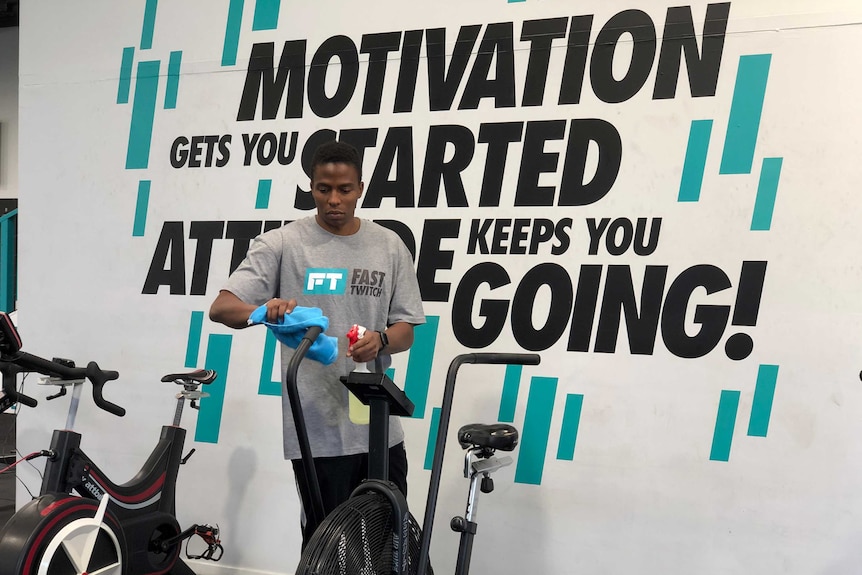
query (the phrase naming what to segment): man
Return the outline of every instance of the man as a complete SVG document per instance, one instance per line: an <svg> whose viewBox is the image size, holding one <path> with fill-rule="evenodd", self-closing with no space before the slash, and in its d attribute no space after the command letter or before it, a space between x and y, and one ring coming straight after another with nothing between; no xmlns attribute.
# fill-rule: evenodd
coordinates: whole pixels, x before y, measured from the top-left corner
<svg viewBox="0 0 862 575"><path fill-rule="evenodd" d="M234 328L244 328L252 311L266 303L268 322L277 322L298 305L321 308L330 321L327 334L339 337L339 348L347 350L330 366L306 359L299 373L298 386L326 514L338 506L367 475L368 426L353 424L348 417L348 391L339 380L362 362L370 362L379 356L384 370L391 364L391 354L407 350L413 344L414 326L426 322L410 253L395 232L353 214L365 187L361 179L361 161L355 147L339 142L329 142L317 148L311 162L311 191L316 207L316 216L304 218L256 237L241 265L234 271L210 308L210 319ZM301 465L301 458L288 398L283 393L284 457L292 461L304 510L310 508L309 489ZM406 494L407 463L400 420L393 418L390 427L390 479ZM364 336L349 347L345 335L354 323L368 328ZM281 369L285 371L294 350L281 345ZM303 514L303 548L311 536Z"/></svg>

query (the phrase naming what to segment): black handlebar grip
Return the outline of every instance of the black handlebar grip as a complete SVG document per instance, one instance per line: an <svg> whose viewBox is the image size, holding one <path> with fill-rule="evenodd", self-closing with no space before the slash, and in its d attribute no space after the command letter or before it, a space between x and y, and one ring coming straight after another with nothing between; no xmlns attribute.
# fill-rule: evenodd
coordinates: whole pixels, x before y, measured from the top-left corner
<svg viewBox="0 0 862 575"><path fill-rule="evenodd" d="M10 397L16 402L32 408L37 406L39 401L22 393L18 392L14 392L14 394L10 394Z"/></svg>
<svg viewBox="0 0 862 575"><path fill-rule="evenodd" d="M466 363L481 364L498 364L521 365L536 365L540 364L541 356L537 354L517 353L495 353L491 352L487 353L479 353L467 354L468 356Z"/></svg>
<svg viewBox="0 0 862 575"><path fill-rule="evenodd" d="M2 373L2 389L9 401L9 405L19 403L31 407L37 407L38 401L31 397L17 391L16 386L16 376L24 370L17 365L10 362L0 362L0 373Z"/></svg>
<svg viewBox="0 0 862 575"><path fill-rule="evenodd" d="M94 401L98 407L108 412L121 417L125 415L126 410L120 406L112 403L104 399L102 393L105 382L117 379L119 375L117 371L105 371L100 369L96 362L92 361L87 366L86 371L86 375L93 385L93 395Z"/></svg>

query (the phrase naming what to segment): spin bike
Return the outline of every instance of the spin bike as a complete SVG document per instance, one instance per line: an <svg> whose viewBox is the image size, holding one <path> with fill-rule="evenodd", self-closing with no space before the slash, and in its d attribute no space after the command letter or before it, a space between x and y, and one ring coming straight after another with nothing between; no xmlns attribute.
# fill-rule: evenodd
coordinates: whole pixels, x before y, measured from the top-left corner
<svg viewBox="0 0 862 575"><path fill-rule="evenodd" d="M385 374L354 371L341 382L370 409L368 479L353 492L350 499L324 518L323 505L296 383L299 365L308 349L320 333L320 328L312 326L301 340L287 368L285 383L294 419L303 462L311 493L311 509L306 511L306 520L317 526L300 560L296 575L359 575L394 574L398 575L431 574L429 551L457 373L462 364L492 364L537 365L541 361L538 354L476 353L459 355L450 363L445 384L423 526L419 528L408 509L405 497L388 478L388 428L390 415L412 416L414 404ZM459 445L466 450L463 474L471 480L465 515L453 518L449 527L461 533L455 575L468 575L474 537L477 530L476 516L478 489L487 494L494 490L490 474L512 462L510 457L495 457L495 451L512 451L518 443L518 431L509 424L472 424L461 427L458 433ZM377 507L353 503L369 496L378 500ZM373 515L382 509L387 520L379 523Z"/></svg>
<svg viewBox="0 0 862 575"><path fill-rule="evenodd" d="M179 467L192 455L181 456L186 431L179 426L184 402L189 399L194 408L198 399L208 395L198 388L215 380L217 373L206 370L166 375L160 381L181 384L173 424L162 427L160 439L140 471L128 483L116 484L80 449L81 435L72 431L84 381L92 382L95 405L115 415L124 416L125 409L104 399L102 392L105 383L118 377L117 371L104 371L93 361L83 369L64 359L47 360L21 351L21 340L5 313L0 313L0 370L6 399L33 407L37 401L15 390L16 374L34 372L47 376L45 383L61 389L48 400L67 395L67 388L71 387L71 400L65 429L54 431L50 448L24 458L47 457L40 495L22 507L0 531L0 574L9 575L195 575L180 557L182 542L195 535L202 537L208 548L198 556L185 555L189 558L219 560L222 552L217 529L206 525L196 525L181 531L175 515L175 490Z"/></svg>

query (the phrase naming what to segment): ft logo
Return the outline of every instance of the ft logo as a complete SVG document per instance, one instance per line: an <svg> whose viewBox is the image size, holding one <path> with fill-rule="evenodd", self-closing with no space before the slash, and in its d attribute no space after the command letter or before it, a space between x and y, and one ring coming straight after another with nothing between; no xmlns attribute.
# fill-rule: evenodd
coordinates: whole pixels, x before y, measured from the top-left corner
<svg viewBox="0 0 862 575"><path fill-rule="evenodd" d="M329 295L343 295L346 290L346 281L348 269L307 268L306 272L304 294Z"/></svg>

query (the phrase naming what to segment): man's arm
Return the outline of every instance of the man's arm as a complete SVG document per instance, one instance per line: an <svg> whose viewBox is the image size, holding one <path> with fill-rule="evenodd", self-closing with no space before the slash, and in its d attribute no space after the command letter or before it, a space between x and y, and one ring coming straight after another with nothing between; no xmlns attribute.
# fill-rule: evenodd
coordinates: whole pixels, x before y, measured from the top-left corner
<svg viewBox="0 0 862 575"><path fill-rule="evenodd" d="M231 292L226 290L221 290L211 306L209 312L209 318L213 321L220 323L233 328L239 329L247 327L247 321L251 313L257 307L244 302Z"/></svg>
<svg viewBox="0 0 862 575"><path fill-rule="evenodd" d="M247 322L250 315L258 306L246 303L228 290L221 290L211 306L209 313L209 318L214 321L236 329L241 329L248 326ZM296 307L297 303L295 299L285 300L274 298L266 302L267 310L267 321L276 323L282 318L284 314L289 313Z"/></svg>
<svg viewBox="0 0 862 575"><path fill-rule="evenodd" d="M414 325L404 322L399 322L388 327L385 332L390 344L383 350L385 353L392 354L402 352L407 350L412 346L414 339ZM379 339L379 334L374 335Z"/></svg>

